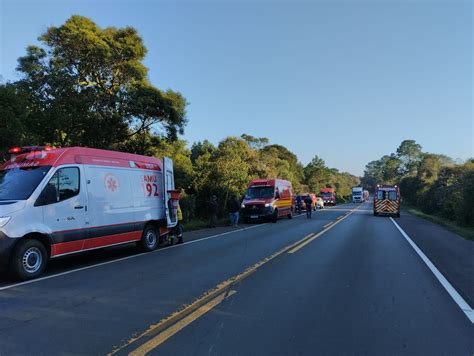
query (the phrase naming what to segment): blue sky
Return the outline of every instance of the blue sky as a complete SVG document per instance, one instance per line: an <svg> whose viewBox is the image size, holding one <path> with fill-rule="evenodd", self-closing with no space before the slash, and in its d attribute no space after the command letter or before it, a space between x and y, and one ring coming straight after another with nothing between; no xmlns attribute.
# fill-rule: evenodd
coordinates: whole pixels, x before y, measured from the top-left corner
<svg viewBox="0 0 474 356"><path fill-rule="evenodd" d="M304 165L316 154L323 158L329 166L361 175L367 162L394 151L403 139L415 139L425 150L463 159L474 156L472 40L473 7L470 1L340 1L231 1L132 1L0 0L0 73L4 80L16 80L16 61L28 44L37 44L37 38L48 26L61 24L73 14L88 16L100 26L132 26L138 29L148 49L146 60L151 83L163 89L170 88L180 91L189 101L187 126L184 138L190 142L207 139L216 144L227 135L249 134L268 137L271 142L284 145L297 154Z"/></svg>

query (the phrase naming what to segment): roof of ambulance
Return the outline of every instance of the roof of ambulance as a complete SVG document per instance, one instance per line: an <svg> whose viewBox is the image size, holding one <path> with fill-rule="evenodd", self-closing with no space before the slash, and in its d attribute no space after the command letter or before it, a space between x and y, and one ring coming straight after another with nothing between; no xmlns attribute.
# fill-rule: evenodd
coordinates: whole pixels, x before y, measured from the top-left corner
<svg viewBox="0 0 474 356"><path fill-rule="evenodd" d="M10 160L5 163L2 168L7 168L16 164L28 161L35 162L35 165L45 165L58 166L68 164L85 164L109 166L116 166L131 167L130 162L155 165L162 169L162 162L157 158L122 152L82 147L70 147L66 148L58 148L47 151L44 151L44 157L27 158L33 153L25 153L17 155L15 161Z"/></svg>

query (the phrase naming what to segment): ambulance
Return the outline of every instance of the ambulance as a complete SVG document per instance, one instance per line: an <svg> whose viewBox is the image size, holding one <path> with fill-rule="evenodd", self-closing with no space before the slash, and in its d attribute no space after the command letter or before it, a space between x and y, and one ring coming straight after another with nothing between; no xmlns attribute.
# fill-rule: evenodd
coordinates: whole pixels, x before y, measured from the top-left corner
<svg viewBox="0 0 474 356"><path fill-rule="evenodd" d="M133 154L80 147L63 148L39 147L18 147L8 150L12 157L0 167L0 267L8 270L19 279L26 280L38 277L44 272L50 259L106 247L130 243L136 243L143 251L154 251L177 223L177 210L179 195L174 189L173 161L168 158L160 159Z"/></svg>
<svg viewBox="0 0 474 356"><path fill-rule="evenodd" d="M374 192L373 213L374 216L383 215L393 215L400 218L400 188L396 185L377 185Z"/></svg>
<svg viewBox="0 0 474 356"><path fill-rule="evenodd" d="M248 223L252 221L263 220L268 220L276 223L279 217L288 217L290 220L293 216L294 197L291 182L280 179L258 179L250 182L241 206L241 213L245 222Z"/></svg>

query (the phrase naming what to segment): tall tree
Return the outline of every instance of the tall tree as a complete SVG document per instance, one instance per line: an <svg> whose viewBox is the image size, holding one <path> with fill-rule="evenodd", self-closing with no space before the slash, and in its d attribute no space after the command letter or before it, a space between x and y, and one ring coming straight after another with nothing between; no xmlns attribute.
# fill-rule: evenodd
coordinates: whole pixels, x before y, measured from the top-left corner
<svg viewBox="0 0 474 356"><path fill-rule="evenodd" d="M415 176L417 172L418 165L421 160L422 156L422 147L413 140L404 140L396 150L397 156L401 161L400 169L402 175L406 175Z"/></svg>
<svg viewBox="0 0 474 356"><path fill-rule="evenodd" d="M140 36L134 28L101 28L88 18L80 16L73 16L59 27L50 27L39 39L41 46L28 46L26 56L20 58L17 69L23 76L18 85L29 97L30 112L28 125L32 132L46 142L62 146L69 145L84 145L107 148L111 148L135 135L144 134L154 130L175 138L178 132L182 132L186 123L185 114L186 101L179 93L169 90L164 92L152 86L147 79L147 69L142 62L146 54L146 49Z"/></svg>

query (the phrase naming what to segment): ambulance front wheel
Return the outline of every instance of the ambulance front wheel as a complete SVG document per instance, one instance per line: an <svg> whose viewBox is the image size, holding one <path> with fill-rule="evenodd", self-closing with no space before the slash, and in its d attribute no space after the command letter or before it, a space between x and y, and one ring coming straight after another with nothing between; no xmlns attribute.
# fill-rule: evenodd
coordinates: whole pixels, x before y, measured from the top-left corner
<svg viewBox="0 0 474 356"><path fill-rule="evenodd" d="M45 247L43 243L34 239L26 239L19 242L14 251L11 260L10 267L10 271L13 275L15 277L21 280L27 280L35 278L41 275L44 271L46 267L48 259L48 255Z"/></svg>
<svg viewBox="0 0 474 356"><path fill-rule="evenodd" d="M141 239L139 244L142 250L147 252L155 250L158 246L159 242L159 240L156 228L152 225L148 225L144 230L143 232L142 239Z"/></svg>

